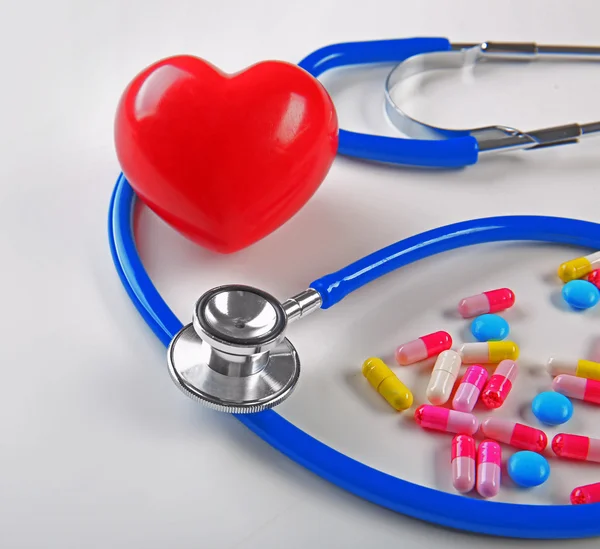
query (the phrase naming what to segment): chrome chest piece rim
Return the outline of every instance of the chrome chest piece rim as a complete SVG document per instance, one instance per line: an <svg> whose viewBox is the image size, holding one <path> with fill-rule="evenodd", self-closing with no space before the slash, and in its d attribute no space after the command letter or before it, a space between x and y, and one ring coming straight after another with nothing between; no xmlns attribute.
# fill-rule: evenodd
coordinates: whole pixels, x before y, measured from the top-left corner
<svg viewBox="0 0 600 549"><path fill-rule="evenodd" d="M192 322L182 328L170 343L168 350L168 362L170 375L177 386L189 397L215 410L233 413L254 413L274 407L290 396L298 381L300 373L300 361L294 346L284 336L288 321L286 310L278 300L266 292L249 286L231 285L214 288L202 295L195 305Z"/></svg>

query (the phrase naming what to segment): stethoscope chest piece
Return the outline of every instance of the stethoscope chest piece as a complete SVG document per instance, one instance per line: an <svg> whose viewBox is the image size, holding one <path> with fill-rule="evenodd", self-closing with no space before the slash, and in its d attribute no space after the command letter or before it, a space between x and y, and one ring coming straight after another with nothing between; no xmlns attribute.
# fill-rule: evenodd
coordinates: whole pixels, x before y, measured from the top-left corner
<svg viewBox="0 0 600 549"><path fill-rule="evenodd" d="M232 413L254 413L276 406L291 394L299 378L300 364L297 352L289 340L284 337L288 322L286 311L279 301L264 291L249 286L229 285L215 288L202 295L195 305L192 322L181 329L172 340L168 350L169 372L176 385L189 397L211 408Z"/></svg>

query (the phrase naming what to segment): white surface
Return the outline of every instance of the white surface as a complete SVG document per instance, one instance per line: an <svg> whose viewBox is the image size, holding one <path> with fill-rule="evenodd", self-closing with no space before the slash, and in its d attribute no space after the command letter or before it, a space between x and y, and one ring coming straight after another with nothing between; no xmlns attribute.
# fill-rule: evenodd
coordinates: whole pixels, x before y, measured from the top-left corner
<svg viewBox="0 0 600 549"><path fill-rule="evenodd" d="M0 200L3 369L0 387L0 546L9 548L206 547L235 548L373 547L400 543L422 547L479 547L482 539L414 521L355 498L303 470L258 439L232 418L207 411L181 395L166 374L164 351L130 305L111 264L105 233L107 203L118 169L112 143L113 114L121 90L136 72L159 57L184 52L204 57L230 72L269 57L295 61L322 45L340 41L426 35L446 36L456 41L505 40L592 44L598 41L599 4L594 1L410 2L206 2L194 1L14 2L0 1L0 44L2 51ZM599 308L581 316L560 310L554 271L560 261L578 254L571 249L534 245L497 245L456 252L403 269L289 330L305 364L301 384L280 412L311 434L367 464L424 484L450 490L447 468L448 438L419 432L407 415L393 414L360 376L361 360L372 354L391 359L395 345L435 329L447 329L460 340L469 324L446 313L465 295L506 284L518 294L518 306L506 315L524 354L518 388L498 415L517 418L535 391L551 384L537 369L550 354L587 357L598 335ZM232 281L258 285L283 298L304 288L312 279L401 238L438 225L475 216L516 213L542 213L598 220L600 158L597 140L578 145L488 159L462 172L432 172L377 166L339 157L321 189L294 219L258 245L232 256L218 257L189 244L149 214L142 218L141 250L153 278L178 315L188 319L194 299L209 286ZM544 65L483 70L464 80L458 74L423 79L421 92L404 105L414 114L445 125L511 124L528 129L569 122L597 120L600 73L596 65L549 67ZM381 81L388 69L344 71L325 80L335 100L343 127L394 134L382 115ZM549 504L563 500L574 483L598 481L598 468L554 463L549 484L524 494L507 485L501 499ZM600 435L600 428L589 410L579 405L567 429ZM428 375L408 366L401 374L421 403ZM487 547L524 546L524 542L486 538ZM571 542L572 547L593 547L597 540Z"/></svg>

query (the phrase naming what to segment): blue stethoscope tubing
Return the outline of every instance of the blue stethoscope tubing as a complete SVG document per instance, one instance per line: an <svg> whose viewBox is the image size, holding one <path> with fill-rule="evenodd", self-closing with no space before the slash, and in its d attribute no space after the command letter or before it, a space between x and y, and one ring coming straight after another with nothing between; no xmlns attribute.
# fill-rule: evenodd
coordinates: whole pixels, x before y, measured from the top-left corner
<svg viewBox="0 0 600 549"><path fill-rule="evenodd" d="M477 140L466 131L462 132L458 130L452 132L454 136L444 140L423 140L404 138L397 138L359 133L339 129L338 154L378 162L432 168L459 168L475 164L478 160L479 148ZM316 78L331 69L354 65L382 63L397 63L419 54L450 51L452 47L448 38L430 37L351 42L328 45L308 55L297 64Z"/></svg>
<svg viewBox="0 0 600 549"><path fill-rule="evenodd" d="M409 482L374 469L335 450L304 432L272 410L258 413L235 415L239 421L272 446L296 462L334 484L364 499L408 516L455 529L490 535L521 538L556 539L591 537L600 534L600 504L578 505L524 505L479 500L440 491ZM466 221L438 228L407 238L380 250L336 272L322 277L310 284L323 296L323 308L328 308L364 285L401 267L430 256L460 247L499 241L540 241L600 249L600 225L582 220L539 216L505 216ZM115 267L130 298L145 321L164 345L168 345L182 325L155 288L142 263L136 247L133 228L135 193L122 173L116 183L109 206L108 236ZM398 436L398 449L402 452L402 437Z"/></svg>

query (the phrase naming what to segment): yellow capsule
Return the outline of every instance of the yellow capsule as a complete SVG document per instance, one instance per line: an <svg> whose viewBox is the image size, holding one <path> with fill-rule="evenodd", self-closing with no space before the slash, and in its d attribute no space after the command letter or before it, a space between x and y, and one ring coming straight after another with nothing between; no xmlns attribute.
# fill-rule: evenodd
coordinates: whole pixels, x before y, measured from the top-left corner
<svg viewBox="0 0 600 549"><path fill-rule="evenodd" d="M561 280L566 283L572 280L581 279L595 269L600 268L600 251L592 254L565 262L560 265L558 269L558 275Z"/></svg>
<svg viewBox="0 0 600 549"><path fill-rule="evenodd" d="M517 344L511 341L489 341L487 342L467 343L460 346L458 352L464 364L475 364L486 363L491 364L498 363L506 359L516 361L519 355L519 348Z"/></svg>
<svg viewBox="0 0 600 549"><path fill-rule="evenodd" d="M600 381L600 363L594 362L587 360L573 360L553 357L548 360L547 368L549 373L553 376L564 375L564 374L593 380Z"/></svg>
<svg viewBox="0 0 600 549"><path fill-rule="evenodd" d="M363 363L362 370L363 375L381 396L395 409L399 411L408 409L413 405L413 396L411 392L398 378L382 360L378 358L369 358Z"/></svg>
<svg viewBox="0 0 600 549"><path fill-rule="evenodd" d="M576 376L579 377L595 380L600 380L600 364L596 362L591 361L582 359L578 361L576 371Z"/></svg>
<svg viewBox="0 0 600 549"><path fill-rule="evenodd" d="M489 361L492 363L498 363L506 359L514 361L518 359L520 352L518 345L516 343L509 341L501 341L497 342L489 342Z"/></svg>

